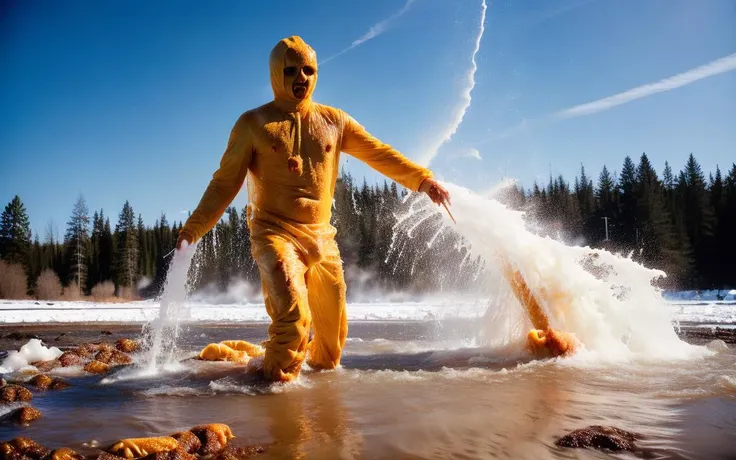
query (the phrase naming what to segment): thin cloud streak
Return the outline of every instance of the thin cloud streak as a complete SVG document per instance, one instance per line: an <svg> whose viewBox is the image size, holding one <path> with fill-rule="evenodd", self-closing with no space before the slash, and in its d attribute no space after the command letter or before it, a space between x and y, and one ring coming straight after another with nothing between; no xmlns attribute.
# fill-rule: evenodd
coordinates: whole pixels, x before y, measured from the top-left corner
<svg viewBox="0 0 736 460"><path fill-rule="evenodd" d="M460 155L460 156L473 158L477 160L482 160L482 157L479 151L475 148L471 148L467 151Z"/></svg>
<svg viewBox="0 0 736 460"><path fill-rule="evenodd" d="M475 59L480 47L481 42L485 29L485 21L487 6L485 0L482 0L482 6L480 21L480 27L479 32L476 38L473 52L471 56L471 66L467 73L467 85L461 96L461 104L455 109L452 122L449 126L446 133L441 139L436 146L428 150L424 157L419 160L419 163L428 166L438 153L439 148L451 139L461 124L472 100L471 93L475 85L475 74L477 70L477 65Z"/></svg>
<svg viewBox="0 0 736 460"><path fill-rule="evenodd" d="M554 115L554 119L567 119L601 112L626 103L655 94L672 90L708 77L731 71L736 69L736 53L716 60L709 63L654 83L643 85L615 95L573 107L559 112Z"/></svg>
<svg viewBox="0 0 736 460"><path fill-rule="evenodd" d="M416 0L407 0L403 7L398 11L386 19L377 23L370 27L368 31L361 37L353 41L350 47L346 48L338 53L323 60L319 65L323 65L332 60L350 51L364 43L377 37L384 33L388 28L390 24L408 11L410 7Z"/></svg>

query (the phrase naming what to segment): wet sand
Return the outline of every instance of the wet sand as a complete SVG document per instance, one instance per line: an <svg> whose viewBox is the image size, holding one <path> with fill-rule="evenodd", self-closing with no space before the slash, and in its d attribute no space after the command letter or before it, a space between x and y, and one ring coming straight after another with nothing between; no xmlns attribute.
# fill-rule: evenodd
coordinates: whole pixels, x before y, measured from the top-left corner
<svg viewBox="0 0 736 460"><path fill-rule="evenodd" d="M563 360L532 361L527 357L459 344L472 335L472 324L461 322L352 323L342 369L323 373L305 372L296 384L264 385L251 380L239 365L188 360L169 373L146 377L132 374L125 367L108 376L65 375L74 386L59 392L35 392L33 403L45 416L27 427L0 425L0 440L26 435L51 448L65 446L90 452L89 442L104 445L119 438L164 435L204 423L222 422L231 425L238 445L261 444L269 451L253 458L384 459L456 458L465 459L504 458L670 458L719 459L736 458L736 350L732 333L689 325L682 329L681 337L695 343L707 343L716 338L730 342L729 348L710 357L678 362L568 363ZM113 342L119 338L140 336L142 325L98 324L12 325L0 328L0 350L17 349L33 336L61 349L84 342ZM645 435L638 453L624 455L557 447L554 441L573 430L596 424L610 425ZM190 356L207 343L228 339L263 340L267 324L193 324L185 328L181 342L182 354Z"/></svg>

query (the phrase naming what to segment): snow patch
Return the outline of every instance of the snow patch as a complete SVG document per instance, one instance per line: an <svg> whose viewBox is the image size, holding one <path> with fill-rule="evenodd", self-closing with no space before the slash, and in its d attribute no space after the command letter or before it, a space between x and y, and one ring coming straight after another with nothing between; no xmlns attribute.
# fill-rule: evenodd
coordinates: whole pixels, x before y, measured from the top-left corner
<svg viewBox="0 0 736 460"><path fill-rule="evenodd" d="M49 348L45 347L39 339L32 339L21 347L20 351L10 351L7 357L0 365L0 374L5 373L11 373L29 366L32 362L53 360L61 356L62 351L55 347Z"/></svg>

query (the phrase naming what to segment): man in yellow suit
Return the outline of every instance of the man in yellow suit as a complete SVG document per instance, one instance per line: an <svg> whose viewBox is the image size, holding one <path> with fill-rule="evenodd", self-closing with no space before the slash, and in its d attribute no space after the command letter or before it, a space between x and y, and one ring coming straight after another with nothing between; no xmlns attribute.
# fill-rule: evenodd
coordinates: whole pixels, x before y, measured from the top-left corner
<svg viewBox="0 0 736 460"><path fill-rule="evenodd" d="M304 359L314 369L334 369L339 363L347 335L346 292L341 259L335 239L336 229L330 224L333 196L338 172L340 151L352 155L410 190L424 192L438 205L449 201L449 193L433 177L432 173L369 134L363 127L343 111L313 102L312 97L318 74L316 52L297 35L281 40L270 54L270 78L274 94L274 101L242 114L234 125L220 164L198 205L181 230L176 248L197 241L217 223L249 175L247 218L250 231L252 254L259 268L265 305L271 320L261 371L267 380L288 381L298 376Z"/></svg>

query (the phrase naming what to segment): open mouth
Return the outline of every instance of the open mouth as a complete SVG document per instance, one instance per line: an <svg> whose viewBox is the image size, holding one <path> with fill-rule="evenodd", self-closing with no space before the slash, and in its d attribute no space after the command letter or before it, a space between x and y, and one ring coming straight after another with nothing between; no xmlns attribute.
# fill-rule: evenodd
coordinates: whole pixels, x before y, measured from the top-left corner
<svg viewBox="0 0 736 460"><path fill-rule="evenodd" d="M292 91L295 97L299 99L303 99L306 95L307 93L308 85L303 83L294 83L292 86Z"/></svg>

